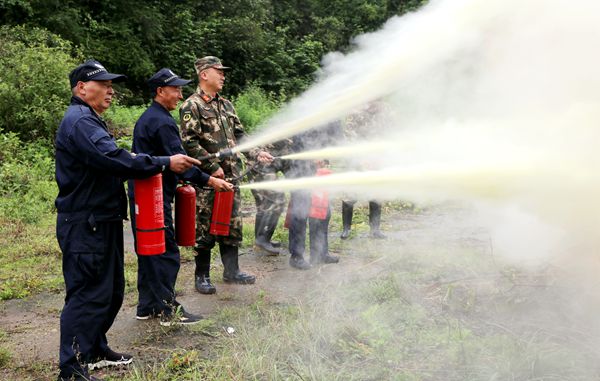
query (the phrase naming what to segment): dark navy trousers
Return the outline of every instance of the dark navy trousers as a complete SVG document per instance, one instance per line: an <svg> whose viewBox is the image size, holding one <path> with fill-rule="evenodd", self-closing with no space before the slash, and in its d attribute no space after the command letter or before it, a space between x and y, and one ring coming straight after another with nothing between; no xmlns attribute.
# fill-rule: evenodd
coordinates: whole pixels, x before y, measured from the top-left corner
<svg viewBox="0 0 600 381"><path fill-rule="evenodd" d="M303 256L305 251L306 232L307 220L309 229L310 257L317 258L328 254L328 229L331 212L329 208L326 218L323 220L309 217L311 202L311 192L304 190L290 192L291 204L290 202L291 212L289 226L289 250L292 256Z"/></svg>
<svg viewBox="0 0 600 381"><path fill-rule="evenodd" d="M169 315L172 311L172 308L177 304L175 300L175 285L180 266L180 254L178 246L176 242L173 223L172 208L170 201L163 204L165 228L165 240L166 252L160 255L154 255L148 256L142 255L138 255L138 278L137 285L139 297L138 298L137 315L142 316L164 312ZM134 199L130 193L131 219L133 232L135 232L135 224Z"/></svg>
<svg viewBox="0 0 600 381"><path fill-rule="evenodd" d="M87 371L82 366L107 352L108 347L106 334L112 324L123 302L125 281L124 276L123 221L96 222L91 218L82 220L59 213L57 224L57 238L63 254L63 273L66 289L65 303L60 320L60 347L59 364L61 377L68 378L72 375L86 375Z"/></svg>

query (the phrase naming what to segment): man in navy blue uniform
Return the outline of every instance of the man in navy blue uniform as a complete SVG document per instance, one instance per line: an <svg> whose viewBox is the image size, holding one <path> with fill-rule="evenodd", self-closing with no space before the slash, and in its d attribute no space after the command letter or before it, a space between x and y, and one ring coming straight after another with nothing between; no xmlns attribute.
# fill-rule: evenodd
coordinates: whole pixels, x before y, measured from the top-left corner
<svg viewBox="0 0 600 381"><path fill-rule="evenodd" d="M180 253L176 242L172 214L172 205L178 180L190 181L199 186L209 185L217 191L232 191L234 186L224 180L213 177L203 172L198 167L194 167L180 175L168 170L164 171L162 180L164 211L166 252L161 255L146 256L138 254L138 284L139 298L136 317L139 321L160 315L160 325L183 324L193 324L199 322L201 317L188 313L175 299L175 284L180 265ZM147 81L154 99L151 105L141 116L134 127L132 152L143 153L154 156L167 156L184 153L177 125L169 111L175 110L179 101L183 99L181 87L192 82L181 78L168 68L162 68ZM135 202L133 196L133 181L129 181L129 194L133 229L135 232Z"/></svg>
<svg viewBox="0 0 600 381"><path fill-rule="evenodd" d="M124 293L123 219L126 218L127 202L123 183L126 178L140 178L147 177L168 169L180 173L201 162L184 155L154 157L142 154L134 155L123 149L119 149L100 116L110 106L114 92L112 82L125 79L123 75L110 73L97 61L89 60L75 68L69 75L73 96L56 134L56 179L59 191L55 204L57 209L57 239L62 252L63 272L66 289L65 303L60 320L61 337L60 341L59 380L100 380L88 374L88 368L131 363L133 356L114 352L108 345L106 335L122 304Z"/></svg>

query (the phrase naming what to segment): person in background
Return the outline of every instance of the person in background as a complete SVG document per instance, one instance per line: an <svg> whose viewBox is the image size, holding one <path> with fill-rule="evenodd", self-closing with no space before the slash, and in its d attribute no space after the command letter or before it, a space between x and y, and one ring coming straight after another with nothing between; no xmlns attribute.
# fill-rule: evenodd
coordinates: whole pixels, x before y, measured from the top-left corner
<svg viewBox="0 0 600 381"><path fill-rule="evenodd" d="M368 137L372 137L384 128L385 124L389 124L387 118L388 110L386 110L384 102L379 99L368 104L366 108L349 116L345 121L344 128L344 132L346 139L354 141L359 141ZM374 200L369 200L369 215L370 237L377 239L384 239L387 237L380 231L382 206L381 202ZM354 206L358 200L348 198L342 201L342 223L343 229L340 238L347 239L350 235L353 216ZM372 163L362 163L358 166L365 168L374 164Z"/></svg>
<svg viewBox="0 0 600 381"><path fill-rule="evenodd" d="M225 71L228 67L223 66L219 58L212 56L206 56L196 60L195 67L199 82L197 91L185 100L180 109L182 139L184 148L189 155L197 158L234 148L239 140L245 136L242 125L231 102L220 95L225 79ZM203 294L212 294L217 291L210 279L210 271L211 249L218 243L224 268L223 281L227 283L246 284L254 284L256 279L254 275L239 271L238 253L242 240L241 197L239 189L235 190L229 236L210 235L210 226L215 192L197 187L197 214L195 256L196 265L195 274L197 291ZM235 183L241 175L241 157L237 154L223 157L218 157L202 163L201 169L213 177L230 179ZM260 162L269 163L274 159L268 152L256 150L250 151L250 156Z"/></svg>
<svg viewBox="0 0 600 381"><path fill-rule="evenodd" d="M311 264L324 263L339 263L339 257L329 254L328 235L328 228L331 215L331 208L327 204L327 211L324 219L310 217L311 201L312 195L310 190L301 189L290 192L289 219L289 249L291 256L289 260L290 266L302 270L311 269ZM341 124L335 122L321 129L316 129L293 137L293 152L300 152L322 148L329 145L339 133ZM324 166L325 161L292 160L289 164L289 169L286 173L286 178L294 178L316 176L318 168ZM309 227L310 263L304 259L307 222Z"/></svg>
<svg viewBox="0 0 600 381"><path fill-rule="evenodd" d="M182 154L155 157L142 154L134 155L123 149L118 148L101 116L110 106L114 94L113 81L125 80L125 75L109 73L102 64L94 60L88 60L71 71L69 78L73 96L56 133L55 174L59 192L55 202L57 213L56 233L62 256L62 267L66 290L65 303L61 313L60 330L59 380L100 380L88 374L88 370L109 365L120 365L132 363L132 355L113 351L108 345L106 334L110 328L122 304L124 295L124 258L123 221L127 214L127 202L123 182L128 178L142 178L154 175L168 169L179 174L201 162Z"/></svg>
<svg viewBox="0 0 600 381"><path fill-rule="evenodd" d="M159 255L138 255L138 278L137 285L139 294L136 319L145 320L160 316L160 325L185 325L198 323L202 317L187 312L175 298L175 285L180 266L180 254L173 225L172 206L178 181L188 181L200 186L208 185L216 191L233 191L233 185L223 180L208 175L195 166L180 175L166 169L162 175L166 253ZM168 68L162 68L147 81L153 97L153 101L149 108L140 116L134 128L132 152L158 156L167 156L184 153L177 124L170 112L176 109L178 102L183 99L181 87L192 82L181 78ZM130 210L132 227L135 233L135 214L134 181L129 181Z"/></svg>
<svg viewBox="0 0 600 381"><path fill-rule="evenodd" d="M281 242L274 242L271 240L277 226L279 219L285 208L286 198L284 192L273 190L259 190L251 189L256 205L255 230L255 241L254 248L256 252L262 253L268 255L278 255L280 251ZM273 181L277 179L277 173L287 171L287 161L276 158L269 164L263 164L249 160L247 166L251 168L249 175L249 181L256 182ZM270 153L278 156L282 156L291 152L292 139L284 139L271 144L265 147Z"/></svg>

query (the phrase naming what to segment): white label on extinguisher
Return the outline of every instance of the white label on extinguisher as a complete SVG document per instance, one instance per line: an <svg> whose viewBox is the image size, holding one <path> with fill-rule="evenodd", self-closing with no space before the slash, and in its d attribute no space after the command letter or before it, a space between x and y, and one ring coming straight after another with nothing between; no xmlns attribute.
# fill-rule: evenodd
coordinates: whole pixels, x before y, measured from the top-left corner
<svg viewBox="0 0 600 381"><path fill-rule="evenodd" d="M139 215L139 206L136 202L135 204L135 214L138 215Z"/></svg>

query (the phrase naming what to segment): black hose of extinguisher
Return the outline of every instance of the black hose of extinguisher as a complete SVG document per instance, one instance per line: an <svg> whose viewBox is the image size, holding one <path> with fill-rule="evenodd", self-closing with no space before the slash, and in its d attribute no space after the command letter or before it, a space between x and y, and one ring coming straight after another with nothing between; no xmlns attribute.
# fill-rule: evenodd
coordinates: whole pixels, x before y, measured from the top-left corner
<svg viewBox="0 0 600 381"><path fill-rule="evenodd" d="M229 157L235 155L231 148L228 148L212 154L207 155L197 158L197 160L202 161L209 160L215 158L224 158ZM240 174L239 176L231 178L225 179L229 182L236 182L240 180L244 177L250 172L257 166L258 162L257 163L249 167ZM209 187L204 187L204 189L208 188L213 189Z"/></svg>
<svg viewBox="0 0 600 381"><path fill-rule="evenodd" d="M215 189L211 187L207 186L203 186L202 189L204 190L208 190L215 191ZM239 186L238 185L234 185L233 188L235 190L239 190ZM229 181L228 179L225 180Z"/></svg>
<svg viewBox="0 0 600 381"><path fill-rule="evenodd" d="M225 179L230 182L235 182L239 181L249 173L253 170L255 169L255 167L259 164L258 162L253 165L246 168L239 176L228 179Z"/></svg>
<svg viewBox="0 0 600 381"><path fill-rule="evenodd" d="M240 175L236 177L230 178L225 178L225 180L231 183L237 182L247 175L250 172L256 167L258 163L255 164L247 168ZM212 187L204 186L203 189L208 190L214 190ZM237 190L239 190L239 186L234 184L233 188Z"/></svg>

